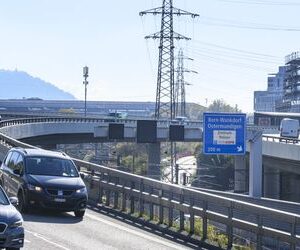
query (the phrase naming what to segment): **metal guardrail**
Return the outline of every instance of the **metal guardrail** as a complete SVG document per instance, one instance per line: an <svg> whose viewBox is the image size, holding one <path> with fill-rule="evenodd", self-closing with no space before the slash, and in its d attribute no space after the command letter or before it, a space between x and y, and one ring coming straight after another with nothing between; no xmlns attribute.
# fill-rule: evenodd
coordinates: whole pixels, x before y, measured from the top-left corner
<svg viewBox="0 0 300 250"><path fill-rule="evenodd" d="M129 213L133 214L137 212L140 217L147 211L150 220L157 216L159 224L166 224L170 229L174 224L174 214L179 214L179 231L184 230L184 225L185 215L188 215L190 226L189 232L191 237L195 235L195 218L201 218L202 231L201 240L204 241L208 238L208 226L210 222L218 223L224 225L224 232L227 236L228 242L228 248L231 248L236 238L233 232L237 229L244 230L255 234L256 238L256 248L260 249L265 245L264 237L269 237L279 244L277 241L288 243L291 249L296 249L296 245L300 247L300 239L298 234L300 234L300 215L285 212L224 197L174 185L135 175L74 159L75 163L81 168L93 174L89 182L90 198L98 203L102 203L115 209L120 209L125 212L129 209ZM270 220L279 224L285 223L291 231L285 231L275 226L270 225ZM148 209L144 209L147 205Z"/></svg>
<svg viewBox="0 0 300 250"><path fill-rule="evenodd" d="M261 249L265 246L273 249L282 246L283 243L288 244L289 249L295 249L300 246L300 216L297 214L289 213L224 197L204 192L182 187L135 175L98 165L82 161L77 159L73 159L77 166L83 171L89 173L89 178L86 178L90 199L96 203L104 203L108 208L120 210L134 217L137 215L140 219L147 214L148 221L152 221L157 218L159 224L164 226L162 230L168 233L182 235L180 232L185 229L186 218L189 218L189 235L185 235L184 239L193 243L197 242L201 244L209 238L209 230L211 226L217 224L219 228L223 228L222 233L227 236L227 248L231 248L239 239L235 230L242 230L254 235L255 249ZM32 147L0 133L1 151L6 150L13 146L26 147ZM201 233L196 236L196 226L199 222L201 226ZM174 230L174 224L178 224L178 231ZM266 239L273 238L272 244ZM284 228L279 227L283 224L285 224ZM140 220L145 223L145 218ZM178 220L174 219L178 214Z"/></svg>
<svg viewBox="0 0 300 250"><path fill-rule="evenodd" d="M300 141L300 139L294 138L282 137L274 136L264 135L262 136L263 140L267 141L278 142L276 141L281 142L285 142L287 144L298 144Z"/></svg>
<svg viewBox="0 0 300 250"><path fill-rule="evenodd" d="M85 118L79 117L81 118L71 117L39 117L35 118L24 118L5 120L0 122L0 128L4 127L31 123L47 123L51 122L68 123L102 123L115 122L127 124L136 124L138 120L134 119L126 119L104 118ZM200 121L189 121L184 123L185 125L190 126L202 126L203 123ZM157 123L158 126L163 125L175 124L175 121L163 120L158 120ZM176 123L180 124L180 121Z"/></svg>

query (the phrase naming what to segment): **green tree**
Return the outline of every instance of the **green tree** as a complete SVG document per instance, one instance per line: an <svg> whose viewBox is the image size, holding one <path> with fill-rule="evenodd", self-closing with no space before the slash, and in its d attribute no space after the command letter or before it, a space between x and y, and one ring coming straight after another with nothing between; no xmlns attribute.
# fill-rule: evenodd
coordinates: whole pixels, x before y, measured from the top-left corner
<svg viewBox="0 0 300 250"><path fill-rule="evenodd" d="M218 100L214 100L212 104L210 104L207 110L207 111L212 112L232 112L239 113L242 111L238 108L237 104L235 107L233 107L225 102L225 101L221 99L216 99Z"/></svg>

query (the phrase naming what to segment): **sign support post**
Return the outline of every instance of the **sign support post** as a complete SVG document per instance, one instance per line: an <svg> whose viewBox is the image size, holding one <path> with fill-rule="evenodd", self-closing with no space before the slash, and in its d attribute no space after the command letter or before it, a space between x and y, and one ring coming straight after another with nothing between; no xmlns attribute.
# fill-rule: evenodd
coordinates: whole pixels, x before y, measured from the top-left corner
<svg viewBox="0 0 300 250"><path fill-rule="evenodd" d="M249 196L259 198L263 197L262 196L262 132L260 131L252 131L252 136L249 130L249 135L247 135L253 137L249 139L250 158L249 171Z"/></svg>

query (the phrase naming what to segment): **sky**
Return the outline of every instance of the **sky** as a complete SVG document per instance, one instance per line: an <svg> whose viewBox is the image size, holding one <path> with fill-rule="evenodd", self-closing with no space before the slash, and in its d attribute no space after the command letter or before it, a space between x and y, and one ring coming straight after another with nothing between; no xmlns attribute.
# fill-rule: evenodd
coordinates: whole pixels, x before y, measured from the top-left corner
<svg viewBox="0 0 300 250"><path fill-rule="evenodd" d="M145 40L144 36L160 31L160 15L139 16L139 12L163 5L161 0L112 0L108 1L100 0L0 0L0 28L1 32L0 53L0 69L25 71L30 74L52 83L58 87L73 94L78 100L84 100L84 89L82 73L83 66L89 66L90 72L87 99L101 101L155 101L158 57L158 40ZM185 68L199 73L185 73L185 80L192 85L186 86L186 100L206 106L219 98L234 106L238 105L244 112L253 112L253 91L258 90L266 90L268 73L277 73L279 65L284 65L286 55L299 50L300 32L299 16L300 2L296 0L172 0L175 7L199 14L200 18L183 17L174 16L174 31L192 39L191 41L175 41L175 55L181 47L185 55L195 60L185 62Z"/></svg>

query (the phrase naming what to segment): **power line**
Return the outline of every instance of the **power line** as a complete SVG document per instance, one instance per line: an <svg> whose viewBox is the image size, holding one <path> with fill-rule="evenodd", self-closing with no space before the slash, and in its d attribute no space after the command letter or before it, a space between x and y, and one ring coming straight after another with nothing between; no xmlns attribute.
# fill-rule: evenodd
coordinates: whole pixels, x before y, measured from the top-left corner
<svg viewBox="0 0 300 250"><path fill-rule="evenodd" d="M269 68L264 68L259 66L251 65L230 60L231 59L226 59L219 57L215 57L204 53L194 52L195 54L200 56L201 57L196 59L201 60L205 60L205 61L209 60L215 62L219 64L225 64L226 66L230 65L232 66L241 68L245 68L258 71L266 71L270 72L273 70Z"/></svg>
<svg viewBox="0 0 300 250"><path fill-rule="evenodd" d="M279 62L279 60L272 60L264 59L249 55L233 53L231 52L218 50L203 48L196 48L195 50L195 47L187 47L188 49L194 52L196 51L202 53L207 53L211 55L214 55L222 57L229 57L230 59L234 59L251 61L259 63L270 64L278 64Z"/></svg>
<svg viewBox="0 0 300 250"><path fill-rule="evenodd" d="M295 32L299 32L300 28L298 27L288 27L276 25L263 24L259 23L244 22L240 21L223 19L218 18L201 16L202 22L199 23L202 24L214 26L229 27L243 29L265 30L272 31L278 31Z"/></svg>
<svg viewBox="0 0 300 250"><path fill-rule="evenodd" d="M244 4L251 5L265 5L282 6L300 6L300 3L298 2L290 2L292 1L285 2L287 1L274 2L274 0L270 1L255 0L243 0L245 1L239 0L214 0L216 1L224 3Z"/></svg>
<svg viewBox="0 0 300 250"><path fill-rule="evenodd" d="M260 53L244 50L233 48L228 47L221 45L205 42L197 40L193 40L194 42L206 45L212 47L214 47L230 51L239 52L237 53L252 55L260 57L266 57L271 58L278 59L280 58L272 55L271 55Z"/></svg>

